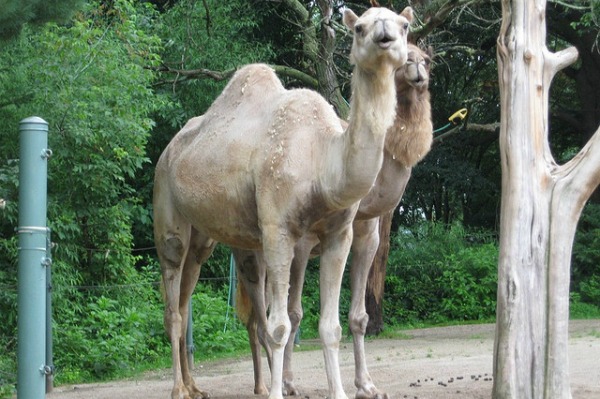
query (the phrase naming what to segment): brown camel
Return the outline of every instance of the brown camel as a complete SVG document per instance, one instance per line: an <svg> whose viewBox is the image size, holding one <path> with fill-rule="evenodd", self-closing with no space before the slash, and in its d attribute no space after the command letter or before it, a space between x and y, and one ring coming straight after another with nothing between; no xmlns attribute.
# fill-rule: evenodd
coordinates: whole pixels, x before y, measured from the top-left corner
<svg viewBox="0 0 600 399"><path fill-rule="evenodd" d="M321 242L321 305L320 332L331 399L345 399L339 368L338 349L341 332L339 321L339 294L342 274L352 241L352 224L359 200L367 194L374 183L382 164L386 130L393 124L395 112L394 71L406 62L408 29L413 10L408 6L400 15L384 8L371 8L359 17L347 9L344 13L344 23L355 33L350 57L354 67L352 86L352 102L348 127L345 131L332 108L318 93L306 89L286 90L270 67L262 64L249 65L239 70L204 115L190 120L169 144L161 156L156 167L154 192L154 232L166 296L165 326L171 342L174 379L172 399L206 398L209 394L197 388L188 368L184 342L189 300L199 276L201 264L209 257L217 242L254 251L258 262L266 264L267 292L271 295L269 317L263 311L260 316L266 331L265 338L272 352L272 365L270 398L282 398L283 385L282 378L284 351L291 329L288 313L288 289L294 246L303 236L314 234Z"/></svg>
<svg viewBox="0 0 600 399"><path fill-rule="evenodd" d="M431 120L430 95L428 90L430 55L409 43L407 63L395 73L397 109L394 123L387 132L383 164L375 183L367 196L361 200L353 225L354 235L352 247L353 258L351 268L352 302L349 318L354 340L355 366L355 381L357 388L357 398L370 398L386 396L377 390L368 372L364 354L364 337L368 320L364 300L368 273L379 244L378 227L380 216L397 207L410 177L411 170L430 150L433 128ZM265 309L265 298L258 296L249 297L246 291L260 292L265 273L253 263L257 260L247 251L234 249L239 280L237 305L238 313L248 330L254 366L255 393L262 394L268 392L263 382L260 353L260 343L264 347L270 360L270 352L263 337L264 333L255 315ZM302 317L301 294L306 264L318 241L317 237L305 237L297 244L292 270L289 306L292 334L286 349L284 364L284 394L299 395L298 390L294 387L291 369L291 358L293 347L293 338Z"/></svg>

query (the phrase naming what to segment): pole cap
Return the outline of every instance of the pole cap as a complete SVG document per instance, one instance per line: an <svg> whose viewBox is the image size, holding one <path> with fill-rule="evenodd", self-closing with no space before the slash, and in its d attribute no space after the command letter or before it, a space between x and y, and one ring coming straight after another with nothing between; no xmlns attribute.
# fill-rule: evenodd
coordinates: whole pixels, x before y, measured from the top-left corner
<svg viewBox="0 0 600 399"><path fill-rule="evenodd" d="M36 116L31 116L20 121L20 125L30 124L33 125L41 125L48 126L48 122L41 118ZM45 127L44 130L46 130Z"/></svg>

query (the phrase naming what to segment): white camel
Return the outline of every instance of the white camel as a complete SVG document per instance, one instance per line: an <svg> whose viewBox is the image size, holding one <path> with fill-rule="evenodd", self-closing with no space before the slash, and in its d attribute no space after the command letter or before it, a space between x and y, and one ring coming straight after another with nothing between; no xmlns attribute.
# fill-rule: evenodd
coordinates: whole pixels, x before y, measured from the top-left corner
<svg viewBox="0 0 600 399"><path fill-rule="evenodd" d="M430 151L433 129L431 118L430 95L428 90L430 55L409 43L407 63L396 71L395 78L397 109L394 123L387 132L383 164L375 183L367 196L361 200L353 225L354 235L352 247L351 281L352 301L349 319L354 341L356 398L373 398L387 396L376 388L368 372L364 352L364 337L368 320L364 302L368 273L379 244L378 227L380 216L396 208L401 199L410 177L412 168ZM256 259L252 252L234 249L239 278L237 308L238 314L247 327L253 358L255 383L254 392L260 395L267 392L262 375L259 341L265 349L269 360L271 353L264 339L264 330L257 315L265 310L268 300L258 294L263 287L265 274L264 269L255 265ZM297 244L292 269L289 309L292 326L290 341L286 347L283 376L284 394L293 395L299 394L293 383L293 374L291 370L291 359L293 348L293 339L302 318L301 295L306 265L311 252L318 252L318 238L308 234ZM248 296L248 290L254 294Z"/></svg>
<svg viewBox="0 0 600 399"><path fill-rule="evenodd" d="M290 269L296 243L306 234L315 234L321 242L321 316L319 326L331 399L345 399L339 368L338 349L341 332L338 307L341 278L352 240L352 224L359 200L369 192L382 165L385 134L393 122L395 113L394 71L406 62L407 54L406 40L413 10L408 7L400 15L384 8L370 8L359 18L350 9L344 12L344 23L355 33L350 57L355 66L352 81L352 100L349 125L345 132L330 105L318 93L302 89L286 90L271 68L261 63L240 68L204 116L191 119L169 144L156 165L154 193L154 232L166 296L165 326L171 342L174 379L172 399L206 398L209 394L197 388L188 368L184 342L189 301L200 272L200 266L209 257L217 242L255 251L259 263L264 261L271 300L269 317L264 322L267 342L272 351L272 365L270 398L282 398L282 374L284 351L291 329L287 308Z"/></svg>

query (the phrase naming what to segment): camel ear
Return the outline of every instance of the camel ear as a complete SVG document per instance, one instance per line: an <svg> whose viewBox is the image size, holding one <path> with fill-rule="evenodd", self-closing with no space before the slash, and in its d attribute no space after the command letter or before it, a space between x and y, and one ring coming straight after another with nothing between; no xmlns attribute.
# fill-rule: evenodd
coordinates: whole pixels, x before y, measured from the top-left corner
<svg viewBox="0 0 600 399"><path fill-rule="evenodd" d="M347 8L344 10L343 17L343 21L346 26L351 30L354 31L354 27L358 17L353 11Z"/></svg>
<svg viewBox="0 0 600 399"><path fill-rule="evenodd" d="M429 56L430 60L433 60L435 56L435 52L432 46L428 46L426 50L426 54Z"/></svg>
<svg viewBox="0 0 600 399"><path fill-rule="evenodd" d="M409 21L407 22L411 23L413 20L413 9L409 6L408 6L399 14L404 17Z"/></svg>

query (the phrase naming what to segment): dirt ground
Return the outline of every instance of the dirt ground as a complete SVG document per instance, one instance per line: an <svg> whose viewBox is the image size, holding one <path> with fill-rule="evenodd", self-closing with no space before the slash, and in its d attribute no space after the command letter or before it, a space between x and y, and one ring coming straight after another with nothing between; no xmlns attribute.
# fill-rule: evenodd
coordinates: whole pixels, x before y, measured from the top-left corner
<svg viewBox="0 0 600 399"><path fill-rule="evenodd" d="M367 360L371 375L376 385L394 399L408 398L429 399L468 399L491 398L494 325L470 325L405 331L410 339L377 339L366 343ZM600 320L571 321L569 350L572 399L600 399ZM161 370L136 379L97 384L55 387L54 391L47 395L47 399L121 399L169 399L172 386L170 370ZM199 387L209 392L213 399L246 399L257 398L252 392L253 384L252 362L249 355L240 359L196 364L194 372ZM295 381L303 399L327 397L327 383L322 352L318 350L296 352L294 356ZM340 351L340 365L346 393L350 398L354 398L352 343L344 341Z"/></svg>

